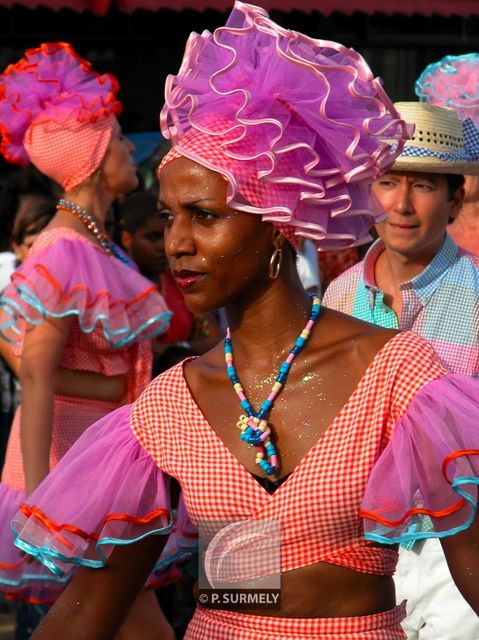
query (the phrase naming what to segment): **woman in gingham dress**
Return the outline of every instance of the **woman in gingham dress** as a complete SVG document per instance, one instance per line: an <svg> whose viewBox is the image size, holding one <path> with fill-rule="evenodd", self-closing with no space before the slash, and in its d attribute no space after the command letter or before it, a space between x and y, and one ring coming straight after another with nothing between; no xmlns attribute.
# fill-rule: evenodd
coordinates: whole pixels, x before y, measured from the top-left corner
<svg viewBox="0 0 479 640"><path fill-rule="evenodd" d="M204 590L185 637L189 640L400 640L404 605L395 606L393 580L397 542L435 535L441 537L458 587L479 612L477 585L479 558L472 544L479 527L473 522L478 481L474 466L479 451L477 381L446 374L428 343L416 335L382 329L324 308L305 294L296 271L295 248L299 237L311 237L319 248L333 248L361 242L374 218L367 196L372 179L394 161L407 135L406 127L359 55L334 43L317 41L276 26L262 9L237 2L226 28L190 38L179 76L169 77L161 120L163 133L173 140L173 149L161 163L159 208L165 220L165 245L173 273L191 312L201 313L225 307L229 328L225 341L201 357L188 359L156 378L133 406L121 408L92 427L24 506L12 525L18 533L17 544L59 573L67 572L69 563L82 565L35 637L51 640L60 636L96 640L113 638L122 616L164 545L161 534L170 517L167 478L176 478L183 489L178 518L164 556L180 551L194 524L208 545L201 555L209 585L249 585L281 573L281 606L255 610L246 604L217 608ZM79 511L76 488L67 490L79 468L85 472L81 494L92 496ZM86 615L91 620L92 632L81 627Z"/></svg>
<svg viewBox="0 0 479 640"><path fill-rule="evenodd" d="M107 74L100 76L65 43L49 43L28 51L23 59L7 68L0 78L0 119L1 151L10 162L33 162L37 168L63 186L64 194L54 218L38 237L21 267L13 275L0 300L0 334L13 344L13 358L22 386L22 400L12 425L0 487L0 588L10 599L27 603L16 605L19 626L32 626L39 613L64 587L66 581L38 563L30 563L15 546L9 523L21 504L90 425L127 401L135 401L151 379L152 353L150 339L167 328L170 314L161 296L107 237L103 230L109 206L116 197L136 187L138 181L130 143L122 137L117 118L121 105L116 99L117 81ZM151 592L140 599L150 599L154 628L164 619ZM82 473L78 475L74 483L82 483Z"/></svg>

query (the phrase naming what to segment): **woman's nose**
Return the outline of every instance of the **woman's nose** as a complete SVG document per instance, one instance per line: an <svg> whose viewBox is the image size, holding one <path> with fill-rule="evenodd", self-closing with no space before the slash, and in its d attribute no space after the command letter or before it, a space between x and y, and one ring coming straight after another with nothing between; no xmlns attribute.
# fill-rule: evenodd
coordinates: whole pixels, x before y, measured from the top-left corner
<svg viewBox="0 0 479 640"><path fill-rule="evenodd" d="M190 223L180 215L177 215L165 228L164 235L165 247L165 251L168 257L177 257L184 254L189 255L194 254L195 246Z"/></svg>

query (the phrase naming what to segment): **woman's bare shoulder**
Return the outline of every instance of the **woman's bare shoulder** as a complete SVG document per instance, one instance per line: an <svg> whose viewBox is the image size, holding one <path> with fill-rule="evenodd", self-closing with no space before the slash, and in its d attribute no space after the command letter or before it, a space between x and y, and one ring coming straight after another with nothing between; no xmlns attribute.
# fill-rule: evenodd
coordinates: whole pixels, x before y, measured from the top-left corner
<svg viewBox="0 0 479 640"><path fill-rule="evenodd" d="M381 327L358 319L338 311L323 308L321 319L318 327L316 345L322 351L337 362L341 362L343 366L357 371L358 375L366 369L381 349L393 338L398 335L398 331Z"/></svg>
<svg viewBox="0 0 479 640"><path fill-rule="evenodd" d="M400 332L398 330L385 328L356 318L347 314L327 308L323 308L321 333L326 336L326 340L335 343L343 341L358 340L365 349L370 349L376 351L392 338Z"/></svg>

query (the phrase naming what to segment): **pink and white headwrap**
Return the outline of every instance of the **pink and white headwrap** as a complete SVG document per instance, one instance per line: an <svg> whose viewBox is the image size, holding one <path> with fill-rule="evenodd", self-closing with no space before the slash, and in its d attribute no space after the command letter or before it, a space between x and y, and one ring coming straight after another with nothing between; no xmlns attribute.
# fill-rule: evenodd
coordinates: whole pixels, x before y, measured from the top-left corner
<svg viewBox="0 0 479 640"><path fill-rule="evenodd" d="M108 74L100 75L92 71L90 63L78 56L69 44L59 42L43 44L38 48L28 50L19 62L9 66L0 76L0 151L11 162L25 165L30 161L43 173L60 183L66 191L74 188L91 175L99 166L106 152L121 105L116 98L118 84L115 78Z"/></svg>
<svg viewBox="0 0 479 640"><path fill-rule="evenodd" d="M369 239L368 230L379 217L370 200L370 185L375 178L390 167L400 152L410 132L360 54L333 42L313 39L299 33L283 29L271 21L263 9L237 1L226 25L213 33L191 34L179 73L167 78L165 104L159 117L163 135L172 140L173 150L164 159L160 168L179 154L221 173L228 182L227 202L234 209L256 214L279 227L295 247L300 238L311 238L319 249L336 249L362 243Z"/></svg>
<svg viewBox="0 0 479 640"><path fill-rule="evenodd" d="M228 184L228 190L227 199L230 200L233 184L237 185L235 207L239 210L257 213L257 209L262 209L263 220L268 221L267 213L263 210L272 194L267 182L261 182L257 179L256 168L252 162L245 162L236 160L224 152L223 144L228 140L228 136L210 135L200 130L193 129L187 135L180 146L173 147L165 156L160 164L159 171L167 164L178 157L187 157L209 168L222 174ZM294 227L286 223L281 223L276 218L274 223L280 230L294 249L298 250L298 238L296 238ZM292 188L289 184L282 187L285 197ZM277 218L282 213L273 208ZM238 206L237 201L242 198L242 205ZM243 143L251 142L252 137ZM285 213L285 221L289 221ZM215 124L219 124L218 119Z"/></svg>

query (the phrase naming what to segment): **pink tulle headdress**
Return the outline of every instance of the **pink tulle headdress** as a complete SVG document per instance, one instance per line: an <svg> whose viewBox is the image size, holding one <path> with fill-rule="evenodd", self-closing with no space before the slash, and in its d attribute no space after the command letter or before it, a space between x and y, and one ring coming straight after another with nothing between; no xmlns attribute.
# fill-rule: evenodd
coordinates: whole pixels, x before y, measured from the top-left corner
<svg viewBox="0 0 479 640"><path fill-rule="evenodd" d="M456 56L449 55L434 63L429 64L422 73L416 82L415 89L417 95L421 101L429 103L434 106L448 107L454 110L462 120L471 119L477 128L479 125L479 53L474 53Z"/></svg>
<svg viewBox="0 0 479 640"><path fill-rule="evenodd" d="M90 63L78 56L69 44L58 42L42 44L39 48L28 50L18 63L10 65L0 76L0 152L11 162L25 165L30 161L42 172L58 182L67 190L74 188L91 175L99 166L106 152L121 104L116 98L118 84L115 78L108 74L101 75L91 70Z"/></svg>
<svg viewBox="0 0 479 640"><path fill-rule="evenodd" d="M370 185L375 178L393 164L410 132L365 61L358 53L337 43L315 39L278 27L260 7L236 2L227 24L213 33L191 34L179 73L167 78L165 103L160 116L162 134L173 142L173 149L165 158L160 168L180 154L222 174L228 182L227 199L229 205L238 210L262 215L262 219L279 226L295 247L299 238L311 238L319 249L336 249L368 241L368 229L381 216L370 200Z"/></svg>

